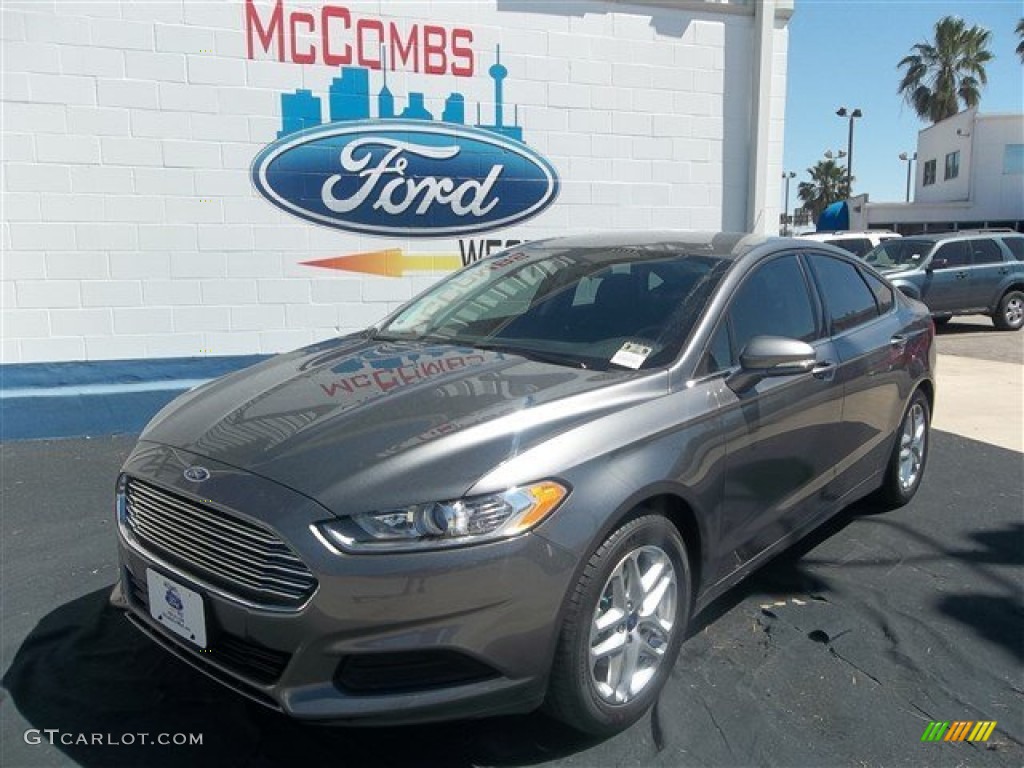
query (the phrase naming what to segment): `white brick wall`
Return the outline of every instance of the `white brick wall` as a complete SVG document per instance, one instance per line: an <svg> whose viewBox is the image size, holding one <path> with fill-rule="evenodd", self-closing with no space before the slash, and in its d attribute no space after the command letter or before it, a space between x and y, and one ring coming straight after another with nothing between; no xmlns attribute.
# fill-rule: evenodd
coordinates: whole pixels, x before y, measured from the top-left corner
<svg viewBox="0 0 1024 768"><path fill-rule="evenodd" d="M282 93L310 87L324 103L337 68L281 62L259 49L248 59L242 0L148 0L144 2L50 0L4 3L1 14L3 144L0 363L277 352L371 324L440 276L420 273L394 278L328 271L301 262L387 248L458 254L457 238L417 241L351 235L306 223L273 207L254 190L248 173L255 154L277 137ZM388 79L401 110L410 91L423 91L436 115L442 93L463 91L469 123L479 103L487 121L493 113L493 89L487 73L497 43L509 72L504 95L517 109L526 142L552 161L564 185L555 205L528 223L477 238L533 239L587 228L646 227L742 228L746 207L752 16L743 13L651 3L590 2L584 15L568 0L546 3L543 12L530 13L528 4L477 0L353 2L352 13L407 25L430 23L471 27L477 73L470 79L395 71ZM778 200L788 31L777 23L768 200ZM292 0L284 9L319 11L320 0ZM274 1L254 0L266 19ZM319 44L319 35L304 35L300 42Z"/></svg>

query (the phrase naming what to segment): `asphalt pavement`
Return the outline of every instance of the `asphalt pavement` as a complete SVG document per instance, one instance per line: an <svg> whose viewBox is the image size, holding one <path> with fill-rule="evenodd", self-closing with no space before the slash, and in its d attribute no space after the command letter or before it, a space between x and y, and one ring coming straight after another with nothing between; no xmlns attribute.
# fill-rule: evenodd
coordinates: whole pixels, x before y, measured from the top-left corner
<svg viewBox="0 0 1024 768"><path fill-rule="evenodd" d="M1024 365L1024 332L1002 332L994 329L991 319L986 316L973 315L953 318L945 324L938 327L938 344L937 348L939 353L975 359Z"/></svg>
<svg viewBox="0 0 1024 768"><path fill-rule="evenodd" d="M45 766L379 766L945 766L1021 766L1024 762L1024 612L1021 575L1024 562L1024 462L1016 451L937 430L924 484L912 504L890 513L859 503L699 615L656 709L632 728L609 740L586 739L537 715L418 727L355 730L297 724L234 695L160 650L107 607L106 599L117 572L112 505L113 478L135 439L130 437L15 442L2 444L2 501L0 666L4 673L0 704L0 764L5 768ZM932 721L997 720L991 739L983 743L921 742L922 733ZM939 352L975 333L989 360L1010 363L1021 334L1000 334L981 327L968 331L942 330ZM201 734L201 746L142 744L140 734ZM999 408L981 395L978 409Z"/></svg>

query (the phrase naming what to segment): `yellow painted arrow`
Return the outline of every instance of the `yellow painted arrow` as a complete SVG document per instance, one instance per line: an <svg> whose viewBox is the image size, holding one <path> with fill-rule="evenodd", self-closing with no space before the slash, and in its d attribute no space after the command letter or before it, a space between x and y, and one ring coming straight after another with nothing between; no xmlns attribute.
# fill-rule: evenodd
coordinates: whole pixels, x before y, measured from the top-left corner
<svg viewBox="0 0 1024 768"><path fill-rule="evenodd" d="M461 257L457 254L429 253L405 253L400 247L378 251L364 252L318 260L301 262L305 265L323 268L391 277L400 277L411 271L436 272L457 270L463 266Z"/></svg>

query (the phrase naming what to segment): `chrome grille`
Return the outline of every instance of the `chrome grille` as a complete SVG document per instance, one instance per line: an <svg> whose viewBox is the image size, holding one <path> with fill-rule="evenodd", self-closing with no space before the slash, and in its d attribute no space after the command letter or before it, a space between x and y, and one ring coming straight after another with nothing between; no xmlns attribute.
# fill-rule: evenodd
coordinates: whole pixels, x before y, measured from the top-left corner
<svg viewBox="0 0 1024 768"><path fill-rule="evenodd" d="M317 582L306 566L282 540L266 529L131 478L125 490L125 524L139 542L159 555L231 593L249 601L277 605L295 604L307 598L316 588Z"/></svg>

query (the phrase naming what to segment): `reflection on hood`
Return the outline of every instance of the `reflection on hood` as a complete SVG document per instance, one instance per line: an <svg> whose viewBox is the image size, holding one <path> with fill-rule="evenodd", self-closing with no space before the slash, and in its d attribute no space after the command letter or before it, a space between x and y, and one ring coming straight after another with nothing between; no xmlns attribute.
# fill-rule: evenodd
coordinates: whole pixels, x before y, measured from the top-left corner
<svg viewBox="0 0 1024 768"><path fill-rule="evenodd" d="M624 386L652 378L649 374L590 371L530 360L510 354L422 342L381 342L360 337L341 339L274 358L189 392L162 411L145 430L141 439L176 447L266 476L325 502L329 487L373 475L362 494L381 488L381 476L394 476L392 482L415 482L418 487L456 482L468 484L488 470L549 436L602 412L614 410L626 400L649 396L650 388L579 400L588 393L619 382ZM562 406L566 398L577 398L572 406Z"/></svg>

